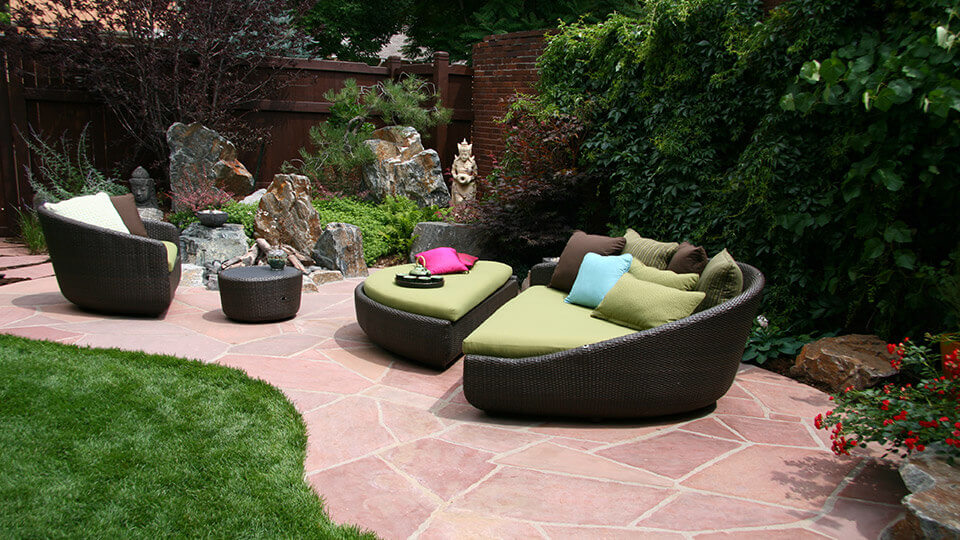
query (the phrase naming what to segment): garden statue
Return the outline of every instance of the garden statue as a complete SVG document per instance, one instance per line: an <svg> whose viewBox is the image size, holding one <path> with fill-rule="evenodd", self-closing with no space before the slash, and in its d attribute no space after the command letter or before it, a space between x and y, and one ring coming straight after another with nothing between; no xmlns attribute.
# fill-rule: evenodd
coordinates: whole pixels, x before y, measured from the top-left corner
<svg viewBox="0 0 960 540"><path fill-rule="evenodd" d="M143 167L137 167L133 172L129 181L132 194L133 193L138 212L142 219L163 220L163 214L159 207L155 186L155 182Z"/></svg>
<svg viewBox="0 0 960 540"><path fill-rule="evenodd" d="M475 199L476 195L476 186L474 182L478 170L475 158L471 155L472 149L472 144L468 144L465 138L461 143L458 143L458 153L451 167L453 180L452 187L452 203L456 205Z"/></svg>

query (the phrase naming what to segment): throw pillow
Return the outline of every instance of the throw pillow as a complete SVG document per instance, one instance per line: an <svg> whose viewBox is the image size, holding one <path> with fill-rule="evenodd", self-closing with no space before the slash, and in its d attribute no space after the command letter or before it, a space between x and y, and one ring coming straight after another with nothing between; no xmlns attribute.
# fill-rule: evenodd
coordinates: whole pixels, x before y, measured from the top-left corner
<svg viewBox="0 0 960 540"><path fill-rule="evenodd" d="M565 246L551 279L549 287L563 291L569 292L576 278L584 256L588 253L594 253L606 256L620 254L624 247L626 240L622 237L611 238L607 236L586 234L582 231L575 231Z"/></svg>
<svg viewBox="0 0 960 540"><path fill-rule="evenodd" d="M129 233L129 229L125 226L122 219L110 199L109 195L103 192L92 195L80 196L56 203L45 203L45 207L56 215L118 232Z"/></svg>
<svg viewBox="0 0 960 540"><path fill-rule="evenodd" d="M595 253L588 253L584 256L575 281L568 296L563 301L591 308L597 307L607 293L622 276L629 270L632 260L632 256L628 254L613 256L602 256Z"/></svg>
<svg viewBox="0 0 960 540"><path fill-rule="evenodd" d="M468 268L463 263L457 255L457 251L450 247L438 247L415 255L416 261L423 257L423 263L430 272L435 275L462 272L467 272Z"/></svg>
<svg viewBox="0 0 960 540"><path fill-rule="evenodd" d="M638 330L650 329L691 315L704 297L706 293L694 291L683 291L638 279L628 272L621 277L591 314L593 317Z"/></svg>
<svg viewBox="0 0 960 540"><path fill-rule="evenodd" d="M697 290L705 293L705 297L702 303L698 306L697 311L708 309L733 298L741 293L743 285L743 279L742 272L731 255L725 249L710 259L705 267L697 285Z"/></svg>
<svg viewBox="0 0 960 540"><path fill-rule="evenodd" d="M667 269L679 274L692 273L701 274L707 263L708 259L705 249L699 246L694 246L687 242L682 242L679 246L678 250L670 260Z"/></svg>
<svg viewBox="0 0 960 540"><path fill-rule="evenodd" d="M127 195L113 196L110 197L111 202L119 214L124 224L131 234L145 237L149 237L142 220L137 210L135 199L133 194L125 194Z"/></svg>
<svg viewBox="0 0 960 540"><path fill-rule="evenodd" d="M457 252L457 255L461 262L469 269L473 267L473 266L479 258L468 254Z"/></svg>
<svg viewBox="0 0 960 540"><path fill-rule="evenodd" d="M634 260L628 272L638 279L681 290L695 290L700 276L695 273L680 274L667 270L660 270L647 266L635 259Z"/></svg>
<svg viewBox="0 0 960 540"><path fill-rule="evenodd" d="M660 242L640 236L636 231L628 228L625 235L625 245L623 252L628 253L645 265L658 269L663 270L667 269L668 264L679 248L679 244L675 242Z"/></svg>

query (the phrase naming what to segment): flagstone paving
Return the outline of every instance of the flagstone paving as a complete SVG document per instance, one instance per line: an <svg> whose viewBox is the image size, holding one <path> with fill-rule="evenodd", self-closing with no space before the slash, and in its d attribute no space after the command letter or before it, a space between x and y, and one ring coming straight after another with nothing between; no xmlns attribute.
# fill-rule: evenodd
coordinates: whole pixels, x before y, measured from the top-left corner
<svg viewBox="0 0 960 540"><path fill-rule="evenodd" d="M906 493L893 462L873 459L876 452L842 459L829 452L829 441L812 427L811 416L830 406L824 393L755 366L742 366L731 392L713 409L679 417L631 422L582 422L489 416L467 404L462 392L462 360L443 372L414 365L371 344L356 323L352 310L354 279L322 286L319 293L305 293L298 317L285 322L257 325L232 323L220 312L217 292L181 287L169 312L157 320L83 313L60 296L54 278L41 278L0 286L0 332L69 343L170 353L239 368L282 389L303 415L307 428L306 479L324 499L332 519L372 530L384 538L758 538L876 538L903 513L898 500Z"/></svg>

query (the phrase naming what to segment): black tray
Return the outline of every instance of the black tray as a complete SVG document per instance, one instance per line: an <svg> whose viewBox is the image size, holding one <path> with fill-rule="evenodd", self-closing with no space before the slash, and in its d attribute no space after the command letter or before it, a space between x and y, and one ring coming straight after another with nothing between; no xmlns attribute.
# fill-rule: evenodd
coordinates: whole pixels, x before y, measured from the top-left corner
<svg viewBox="0 0 960 540"><path fill-rule="evenodd" d="M414 288L436 288L444 286L444 278L441 276L412 276L408 274L396 274L395 281L396 284L403 287Z"/></svg>

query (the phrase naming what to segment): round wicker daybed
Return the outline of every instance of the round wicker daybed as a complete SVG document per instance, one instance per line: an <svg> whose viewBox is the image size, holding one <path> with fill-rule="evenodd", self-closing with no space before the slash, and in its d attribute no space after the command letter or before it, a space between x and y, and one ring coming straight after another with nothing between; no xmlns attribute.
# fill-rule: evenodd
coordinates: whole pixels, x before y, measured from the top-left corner
<svg viewBox="0 0 960 540"><path fill-rule="evenodd" d="M760 301L765 281L763 275L751 265L738 263L743 275L743 291L733 299L680 320L647 330L565 351L535 357L513 358L465 355L464 376L464 396L474 406L487 412L600 419L661 416L691 411L712 405L729 390L734 380ZM531 270L531 285L547 284L556 263L544 263Z"/></svg>

